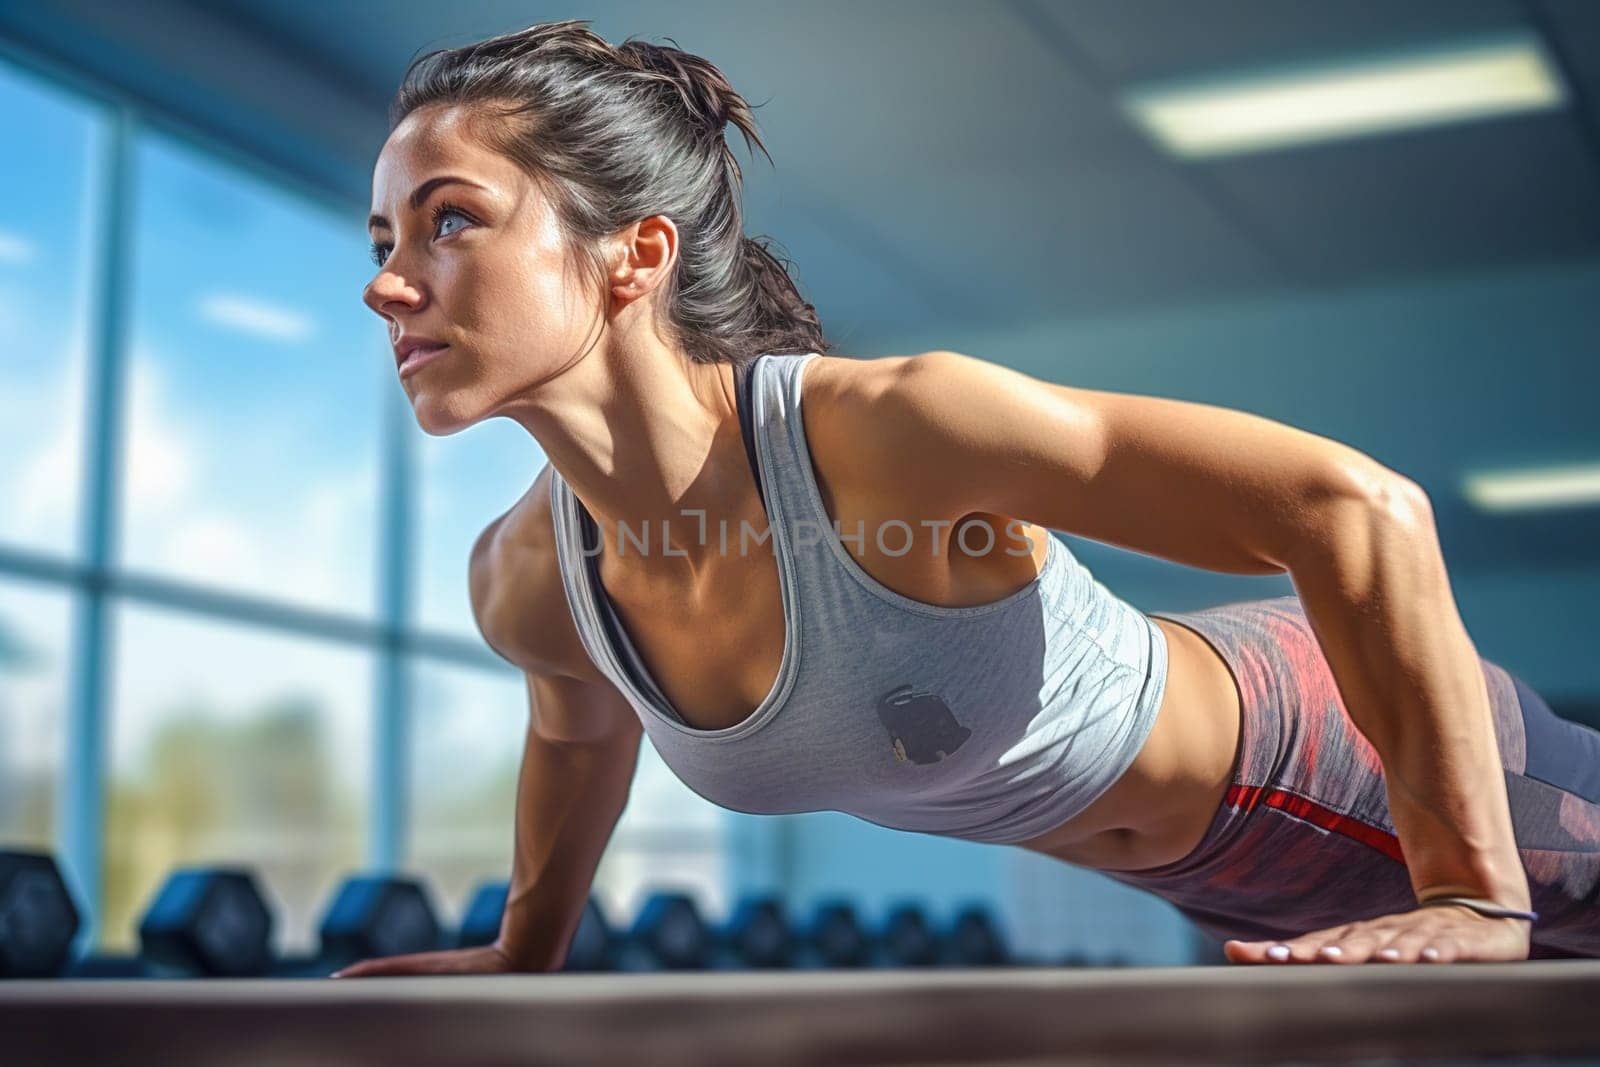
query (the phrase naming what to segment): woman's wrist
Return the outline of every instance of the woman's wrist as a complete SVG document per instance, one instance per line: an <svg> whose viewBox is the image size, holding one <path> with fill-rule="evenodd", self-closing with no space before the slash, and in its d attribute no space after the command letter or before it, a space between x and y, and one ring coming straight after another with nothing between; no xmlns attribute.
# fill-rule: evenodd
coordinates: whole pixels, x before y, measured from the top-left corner
<svg viewBox="0 0 1600 1067"><path fill-rule="evenodd" d="M1538 914L1531 910L1504 906L1488 899L1475 897L1448 895L1441 895L1419 900L1419 907L1454 905L1463 907L1488 917L1517 919L1532 922L1538 920Z"/></svg>
<svg viewBox="0 0 1600 1067"><path fill-rule="evenodd" d="M558 967L546 965L546 961L536 954L514 947L502 940L497 939L489 947L504 960L508 970L519 973L540 973L556 969Z"/></svg>

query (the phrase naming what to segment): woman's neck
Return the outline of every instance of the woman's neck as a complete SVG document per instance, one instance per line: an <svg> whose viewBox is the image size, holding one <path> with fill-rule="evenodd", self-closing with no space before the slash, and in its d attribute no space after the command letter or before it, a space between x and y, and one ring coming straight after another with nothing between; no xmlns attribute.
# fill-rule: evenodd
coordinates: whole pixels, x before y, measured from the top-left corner
<svg viewBox="0 0 1600 1067"><path fill-rule="evenodd" d="M694 577L719 557L718 521L723 519L734 536L742 519L759 531L766 526L739 428L731 364L695 364L674 349L654 344L623 349L596 347L576 363L536 387L505 412L532 433L551 462L600 526L607 554L629 557L632 565L651 575ZM670 553L662 541L663 523L671 536Z"/></svg>

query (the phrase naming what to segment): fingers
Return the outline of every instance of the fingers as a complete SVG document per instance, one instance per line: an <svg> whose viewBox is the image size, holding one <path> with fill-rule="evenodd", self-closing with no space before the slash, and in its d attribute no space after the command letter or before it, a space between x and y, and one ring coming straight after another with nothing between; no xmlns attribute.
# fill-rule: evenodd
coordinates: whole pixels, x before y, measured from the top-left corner
<svg viewBox="0 0 1600 1067"><path fill-rule="evenodd" d="M1235 940L1228 940L1223 943L1224 956L1232 963L1247 964L1257 964L1269 962L1268 948L1279 944L1275 942L1246 942Z"/></svg>
<svg viewBox="0 0 1600 1067"><path fill-rule="evenodd" d="M374 966L375 961L362 961L343 968L332 973L329 977L336 978L365 977L381 971Z"/></svg>
<svg viewBox="0 0 1600 1067"><path fill-rule="evenodd" d="M1372 933L1351 933L1335 938L1313 935L1293 940L1252 942L1226 941L1223 947L1225 956L1231 963L1252 964L1294 964L1315 963L1341 965L1368 963L1449 963L1463 958L1462 946L1453 938L1437 934L1415 933L1386 934Z"/></svg>
<svg viewBox="0 0 1600 1067"><path fill-rule="evenodd" d="M370 959L357 962L335 972L329 977L338 978L390 976L426 973L426 958L428 954L413 954L399 956Z"/></svg>
<svg viewBox="0 0 1600 1067"><path fill-rule="evenodd" d="M1324 929L1280 941L1224 941L1223 950L1228 962L1244 964L1280 964L1445 963L1469 961L1520 960L1529 958L1530 935L1515 919L1484 918L1466 909L1452 915L1443 905Z"/></svg>
<svg viewBox="0 0 1600 1067"><path fill-rule="evenodd" d="M1454 938L1442 934L1408 933L1395 936L1374 954L1374 962L1401 962L1434 963L1453 962L1461 957L1461 947Z"/></svg>
<svg viewBox="0 0 1600 1067"><path fill-rule="evenodd" d="M1256 964L1324 962L1329 963L1353 962L1350 958L1350 943L1357 929L1353 924L1307 933L1299 938L1281 941L1263 941L1251 942L1232 940L1225 942L1223 946L1225 956L1230 962Z"/></svg>

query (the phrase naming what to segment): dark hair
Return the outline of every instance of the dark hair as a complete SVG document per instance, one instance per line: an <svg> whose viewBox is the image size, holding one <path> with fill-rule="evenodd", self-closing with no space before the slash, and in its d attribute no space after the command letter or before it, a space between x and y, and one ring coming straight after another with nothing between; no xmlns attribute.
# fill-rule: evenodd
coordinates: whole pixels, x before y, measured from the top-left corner
<svg viewBox="0 0 1600 1067"><path fill-rule="evenodd" d="M574 254L603 280L605 268L597 240L651 215L666 215L679 230L679 258L657 301L658 322L695 362L740 362L765 352L823 352L829 348L814 306L803 299L784 265L764 244L743 234L742 173L723 132L730 121L765 154L750 107L714 65L697 55L632 39L614 47L585 27L586 19L542 23L458 48L433 50L411 61L389 111L390 132L416 109L435 104L471 105L470 129L489 147L519 164L550 198Z"/></svg>

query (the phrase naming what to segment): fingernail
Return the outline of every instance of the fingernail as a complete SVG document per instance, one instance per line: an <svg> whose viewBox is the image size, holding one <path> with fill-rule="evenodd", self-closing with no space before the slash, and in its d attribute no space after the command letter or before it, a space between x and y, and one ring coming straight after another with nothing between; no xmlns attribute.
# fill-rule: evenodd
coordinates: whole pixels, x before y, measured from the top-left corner
<svg viewBox="0 0 1600 1067"><path fill-rule="evenodd" d="M1421 957L1431 960L1437 960L1440 954L1436 948L1430 946L1422 950Z"/></svg>
<svg viewBox="0 0 1600 1067"><path fill-rule="evenodd" d="M1267 950L1267 956L1272 959L1279 961L1287 960L1291 954L1290 950L1287 946L1281 945L1275 945Z"/></svg>
<svg viewBox="0 0 1600 1067"><path fill-rule="evenodd" d="M1323 955L1336 958L1342 957L1342 949L1338 946L1325 946L1320 950Z"/></svg>
<svg viewBox="0 0 1600 1067"><path fill-rule="evenodd" d="M1399 954L1397 949L1391 948L1387 948L1379 951L1378 956L1381 958L1391 960L1398 959Z"/></svg>

